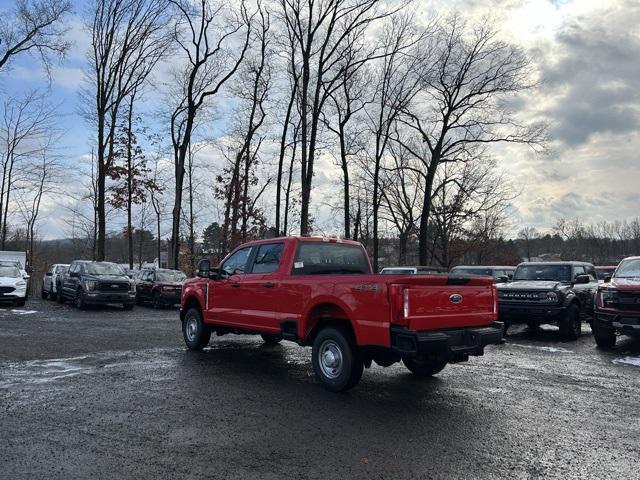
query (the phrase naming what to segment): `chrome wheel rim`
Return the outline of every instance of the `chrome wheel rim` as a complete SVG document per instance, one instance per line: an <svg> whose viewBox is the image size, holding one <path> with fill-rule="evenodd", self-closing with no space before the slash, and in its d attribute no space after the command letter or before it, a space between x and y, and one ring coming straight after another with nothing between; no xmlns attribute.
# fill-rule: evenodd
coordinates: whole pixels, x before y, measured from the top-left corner
<svg viewBox="0 0 640 480"><path fill-rule="evenodd" d="M319 364L323 374L327 377L331 379L337 378L341 374L344 363L343 355L340 347L334 340L325 340L321 345L319 351Z"/></svg>
<svg viewBox="0 0 640 480"><path fill-rule="evenodd" d="M185 329L187 338L190 342L192 342L196 340L198 328L197 319L193 317L190 317L187 321Z"/></svg>

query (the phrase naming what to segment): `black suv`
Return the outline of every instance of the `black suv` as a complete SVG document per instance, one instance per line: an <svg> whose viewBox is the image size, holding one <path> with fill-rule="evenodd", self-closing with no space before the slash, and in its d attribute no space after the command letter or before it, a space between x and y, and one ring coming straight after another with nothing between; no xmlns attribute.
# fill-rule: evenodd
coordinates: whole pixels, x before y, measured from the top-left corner
<svg viewBox="0 0 640 480"><path fill-rule="evenodd" d="M525 323L532 329L542 324L555 324L559 326L561 336L567 340L576 340L581 332L582 319L587 318L591 324L593 318L595 293L598 286L597 276L593 264L580 262L525 262L517 266L512 282L498 285L498 292L500 320L504 322L505 333L510 324Z"/></svg>
<svg viewBox="0 0 640 480"><path fill-rule="evenodd" d="M450 272L451 274L462 275L485 276L489 276L493 278L495 284L509 282L513 278L515 267L511 266L479 266L457 266L452 268Z"/></svg>
<svg viewBox="0 0 640 480"><path fill-rule="evenodd" d="M78 260L71 262L68 270L64 274L61 280L61 288L58 295L58 300L60 304L67 300L72 300L80 310L90 305L122 304L125 309L132 309L135 303L136 294L135 283L129 279L123 269L117 264L108 262L97 262Z"/></svg>

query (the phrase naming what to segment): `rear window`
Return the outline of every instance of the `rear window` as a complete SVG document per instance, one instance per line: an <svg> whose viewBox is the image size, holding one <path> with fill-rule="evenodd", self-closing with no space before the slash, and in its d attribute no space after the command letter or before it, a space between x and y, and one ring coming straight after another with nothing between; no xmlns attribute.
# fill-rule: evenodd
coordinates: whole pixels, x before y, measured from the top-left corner
<svg viewBox="0 0 640 480"><path fill-rule="evenodd" d="M381 274L390 275L403 275L414 274L414 269L404 268L386 268L381 271Z"/></svg>
<svg viewBox="0 0 640 480"><path fill-rule="evenodd" d="M332 243L301 242L298 247L292 275L337 274L366 274L370 273L369 266L365 253L362 248L355 245L351 245Z"/></svg>

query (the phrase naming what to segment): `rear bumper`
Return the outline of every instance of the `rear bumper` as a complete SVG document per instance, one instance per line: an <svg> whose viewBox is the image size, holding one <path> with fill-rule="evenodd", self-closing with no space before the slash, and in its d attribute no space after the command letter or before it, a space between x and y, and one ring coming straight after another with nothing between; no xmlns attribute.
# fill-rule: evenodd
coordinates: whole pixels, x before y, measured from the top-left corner
<svg viewBox="0 0 640 480"><path fill-rule="evenodd" d="M108 292L88 292L84 294L84 302L89 305L97 305L120 304L128 305L135 303L135 292L110 293Z"/></svg>
<svg viewBox="0 0 640 480"><path fill-rule="evenodd" d="M499 317L500 321L511 324L526 323L533 320L543 323L556 323L559 319L565 315L566 309L564 306L552 306L501 304L499 307Z"/></svg>
<svg viewBox="0 0 640 480"><path fill-rule="evenodd" d="M470 355L483 355L485 346L500 343L503 335L503 322L493 322L490 327L466 328L418 332L404 328L396 327L391 327L391 349L402 356L446 359L450 361L464 361Z"/></svg>
<svg viewBox="0 0 640 480"><path fill-rule="evenodd" d="M603 329L614 330L619 333L631 336L640 337L640 316L621 314L622 313L607 314L609 313L596 312L595 317L595 322L597 323L597 327Z"/></svg>

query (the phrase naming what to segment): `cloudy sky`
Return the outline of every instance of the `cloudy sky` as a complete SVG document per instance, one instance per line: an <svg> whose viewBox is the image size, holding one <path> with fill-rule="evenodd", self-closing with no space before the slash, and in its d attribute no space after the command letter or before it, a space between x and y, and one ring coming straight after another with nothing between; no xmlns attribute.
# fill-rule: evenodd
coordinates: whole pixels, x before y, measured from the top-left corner
<svg viewBox="0 0 640 480"><path fill-rule="evenodd" d="M543 230L550 228L557 217L578 217L588 221L625 219L640 215L640 73L640 2L636 0L423 0L418 9L426 15L456 10L466 16L478 19L490 14L503 36L527 49L539 72L541 83L539 88L520 100L522 117L546 119L553 139L550 153L543 157L521 147L498 147L494 152L506 174L521 193L514 203L514 225L530 225ZM78 114L79 90L82 84L87 40L78 11L71 19L70 38L75 44L66 61L54 69L51 93L53 101L60 103L61 125L66 131L62 150L66 161L74 171L91 149L91 129ZM0 89L7 93L46 86L41 70L31 58L25 57L14 63L11 73L0 80ZM47 204L41 234L48 238L65 236L66 227L53 200ZM324 171L317 183L329 183L332 178L339 178L339 172ZM320 198L314 198L320 219L329 213L322 210ZM151 105L157 100L151 92L148 101ZM1 10L12 0L1 0ZM82 1L77 1L77 11L82 9Z"/></svg>

